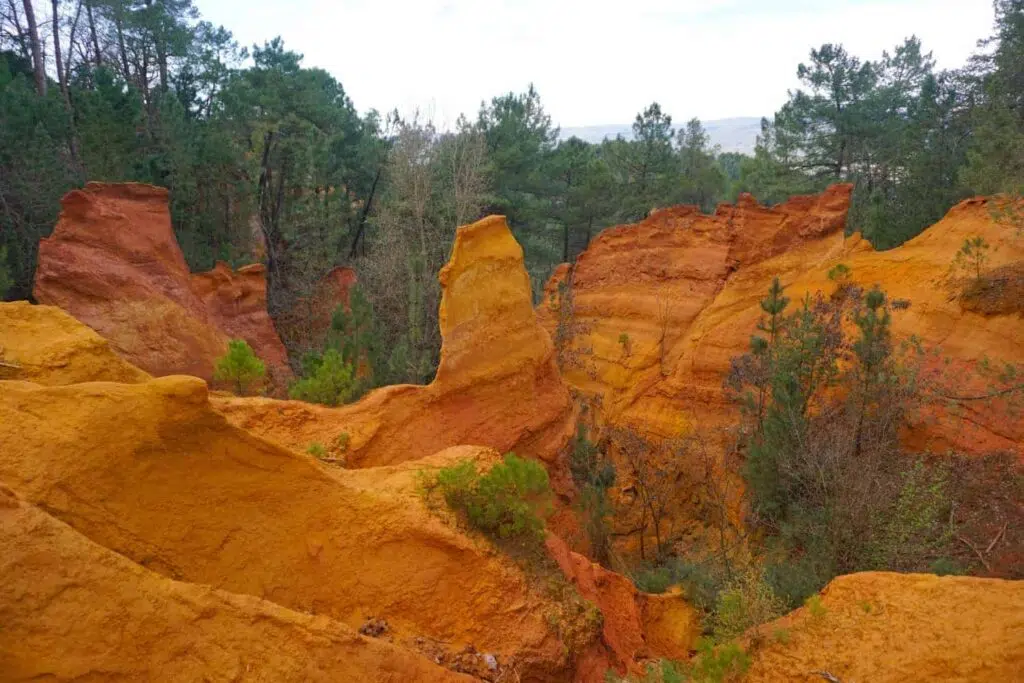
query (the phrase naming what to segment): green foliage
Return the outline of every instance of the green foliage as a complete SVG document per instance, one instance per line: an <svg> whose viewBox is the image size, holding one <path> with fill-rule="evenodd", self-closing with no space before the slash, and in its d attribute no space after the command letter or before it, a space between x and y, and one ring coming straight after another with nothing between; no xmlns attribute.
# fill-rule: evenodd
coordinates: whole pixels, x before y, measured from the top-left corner
<svg viewBox="0 0 1024 683"><path fill-rule="evenodd" d="M310 455L319 459L326 457L327 453L325 448L324 448L323 444L316 442L310 444L307 448L307 453Z"/></svg>
<svg viewBox="0 0 1024 683"><path fill-rule="evenodd" d="M223 356L217 359L215 366L215 379L219 381L228 382L232 384L237 394L243 395L251 389L254 384L263 380L266 373L265 366L245 340L236 339L229 341L228 352Z"/></svg>
<svg viewBox="0 0 1024 683"><path fill-rule="evenodd" d="M841 284L849 280L852 274L852 270L844 263L839 263L829 269L827 275L829 280Z"/></svg>
<svg viewBox="0 0 1024 683"><path fill-rule="evenodd" d="M827 610L822 603L820 595L815 594L808 597L805 601L804 605L810 614L814 619L823 619L827 613Z"/></svg>
<svg viewBox="0 0 1024 683"><path fill-rule="evenodd" d="M711 616L711 626L716 639L723 641L731 640L738 637L751 628L781 616L785 610L785 605L759 570L754 569L746 572L732 582L718 594L714 610Z"/></svg>
<svg viewBox="0 0 1024 683"><path fill-rule="evenodd" d="M983 269L988 260L988 252L990 245L980 236L975 236L965 240L954 259L954 265L970 274L978 282L981 278Z"/></svg>
<svg viewBox="0 0 1024 683"><path fill-rule="evenodd" d="M615 482L616 472L612 463L604 454L588 437L588 431L584 423L579 423L573 445L569 465L573 480L579 491L578 506L590 544L592 556L599 562L604 564L608 563L610 547L610 528L609 519L612 513L612 506L606 492Z"/></svg>
<svg viewBox="0 0 1024 683"><path fill-rule="evenodd" d="M3 300L7 293L11 288L13 284L8 265L7 256L7 246L0 246L0 300Z"/></svg>
<svg viewBox="0 0 1024 683"><path fill-rule="evenodd" d="M354 367L344 361L340 352L331 347L318 359L308 358L307 375L293 383L289 390L289 398L331 406L340 405L350 400L356 391L357 383Z"/></svg>
<svg viewBox="0 0 1024 683"><path fill-rule="evenodd" d="M702 638L697 642L697 655L693 661L688 667L687 675L689 680L695 683L727 683L741 680L751 664L751 657L737 643L727 643L716 647L713 640Z"/></svg>
<svg viewBox="0 0 1024 683"><path fill-rule="evenodd" d="M896 500L890 515L878 520L878 530L874 533L871 551L875 568L893 571L913 571L921 566L922 558L936 558L931 564L938 563L939 569L949 570L944 573L955 573L949 565L944 564L942 554L954 538L954 529L950 523L950 511L952 496L949 490L948 473L941 465L927 466L920 459L903 472Z"/></svg>
<svg viewBox="0 0 1024 683"><path fill-rule="evenodd" d="M516 540L531 544L542 541L544 533L544 518L549 513L550 489L547 472L540 463L510 454L484 474L479 473L474 462L467 461L439 470L435 484L449 507L464 514L472 526L495 538Z"/></svg>
<svg viewBox="0 0 1024 683"><path fill-rule="evenodd" d="M726 583L721 571L713 563L688 561L684 558L672 557L659 564L645 567L633 573L631 577L639 590L651 593L663 593L671 586L680 585L687 601L699 609L709 613L713 611L718 598Z"/></svg>
<svg viewBox="0 0 1024 683"><path fill-rule="evenodd" d="M348 432L341 432L335 439L335 448L341 453L347 452L350 444L350 436Z"/></svg>
<svg viewBox="0 0 1024 683"><path fill-rule="evenodd" d="M344 363L354 368L366 367L366 377L360 380L354 396L362 395L368 387L384 385L388 379L382 366L382 345L379 328L374 313L374 308L361 286L355 285L349 292L348 306L340 305L334 311L327 339L327 347L339 351Z"/></svg>

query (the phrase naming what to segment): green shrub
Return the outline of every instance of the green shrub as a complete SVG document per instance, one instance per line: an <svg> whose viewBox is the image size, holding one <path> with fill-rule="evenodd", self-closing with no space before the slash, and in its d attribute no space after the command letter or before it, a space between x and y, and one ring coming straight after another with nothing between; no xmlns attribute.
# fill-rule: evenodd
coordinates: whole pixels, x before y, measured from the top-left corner
<svg viewBox="0 0 1024 683"><path fill-rule="evenodd" d="M897 497L889 513L880 522L880 528L874 533L870 551L873 568L894 571L922 571L930 565L928 558L940 558L952 541L954 533L949 521L952 501L948 485L949 471L941 465L926 466L922 461L917 461L902 473Z"/></svg>
<svg viewBox="0 0 1024 683"><path fill-rule="evenodd" d="M216 360L214 378L219 381L229 382L233 384L237 394L243 395L256 383L262 381L266 374L265 365L255 354L253 350L246 341L239 339L229 340L228 353Z"/></svg>
<svg viewBox="0 0 1024 683"><path fill-rule="evenodd" d="M348 450L350 443L350 436L348 432L343 432L335 438L335 446L338 451L343 454Z"/></svg>
<svg viewBox="0 0 1024 683"><path fill-rule="evenodd" d="M711 639L702 638L698 640L697 647L698 654L688 668L687 679L695 683L725 683L740 680L750 666L751 662L750 656L736 643L729 643L716 647Z"/></svg>
<svg viewBox="0 0 1024 683"><path fill-rule="evenodd" d="M708 612L712 612L724 582L710 563L690 562L680 558L670 558L662 564L641 569L632 575L634 583L639 590L651 593L663 593L672 585L680 585L686 600L699 609Z"/></svg>
<svg viewBox="0 0 1024 683"><path fill-rule="evenodd" d="M674 578L669 568L664 566L658 566L647 569L640 570L633 575L633 581L638 590L648 593L657 594L663 593L671 586L675 583Z"/></svg>
<svg viewBox="0 0 1024 683"><path fill-rule="evenodd" d="M939 576L954 575L952 576L963 575L966 573L963 567L956 561L947 557L940 557L933 562L929 567L929 571Z"/></svg>
<svg viewBox="0 0 1024 683"><path fill-rule="evenodd" d="M851 269L846 264L840 263L829 269L827 275L829 280L839 283L842 283L846 281L851 277L852 273Z"/></svg>
<svg viewBox="0 0 1024 683"><path fill-rule="evenodd" d="M544 519L550 508L550 487L547 472L541 464L535 461L522 459L509 452L501 462L482 475L478 472L474 462L466 461L439 471L436 480L436 485L449 507L463 513L472 526L493 537L504 539L541 540L544 533Z"/></svg>
<svg viewBox="0 0 1024 683"><path fill-rule="evenodd" d="M309 445L307 449L308 454L319 459L326 457L326 450L322 444L315 442Z"/></svg>
<svg viewBox="0 0 1024 683"><path fill-rule="evenodd" d="M827 614L827 610L822 603L820 595L814 594L806 599L805 606L813 619L821 619Z"/></svg>
<svg viewBox="0 0 1024 683"><path fill-rule="evenodd" d="M719 594L711 620L711 624L716 638L723 641L737 638L750 628L760 625L778 617L785 611L785 606L759 570L752 569L733 582Z"/></svg>
<svg viewBox="0 0 1024 683"><path fill-rule="evenodd" d="M344 361L340 352L332 348L326 351L318 362L311 358L304 359L304 365L308 365L309 375L293 383L289 390L289 398L331 406L336 406L344 403L352 397L356 389L355 368Z"/></svg>

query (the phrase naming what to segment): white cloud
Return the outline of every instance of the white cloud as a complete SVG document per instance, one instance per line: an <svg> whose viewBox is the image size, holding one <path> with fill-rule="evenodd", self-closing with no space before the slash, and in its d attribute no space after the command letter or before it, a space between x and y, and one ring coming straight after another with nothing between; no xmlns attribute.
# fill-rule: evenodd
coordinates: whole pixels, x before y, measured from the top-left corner
<svg viewBox="0 0 1024 683"><path fill-rule="evenodd" d="M340 80L359 109L410 111L417 107L446 124L462 112L475 114L481 100L535 82L554 121L567 126L629 122L638 111L655 99L679 121L696 115L703 119L771 114L785 99L787 88L796 87L795 69L813 47L825 42L843 42L852 53L871 59L915 33L945 68L959 66L972 51L976 41L991 32L991 0L633 0L624 3L607 0L281 0L196 0L205 18L228 27L245 45L281 35L289 48L305 54L307 65L326 68Z"/></svg>

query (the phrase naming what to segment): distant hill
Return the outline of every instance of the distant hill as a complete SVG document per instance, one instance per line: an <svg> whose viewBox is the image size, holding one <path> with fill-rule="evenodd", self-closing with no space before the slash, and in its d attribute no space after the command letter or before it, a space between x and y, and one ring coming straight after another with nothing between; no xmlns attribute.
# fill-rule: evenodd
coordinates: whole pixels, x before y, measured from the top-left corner
<svg viewBox="0 0 1024 683"><path fill-rule="evenodd" d="M735 117L702 122L711 137L712 144L719 145L722 152L738 152L748 154L753 154L757 136L760 131L760 117ZM559 138L563 140L575 136L592 143L598 143L607 138L615 138L618 134L629 140L632 136L632 124L610 124L578 127L565 127L561 129Z"/></svg>

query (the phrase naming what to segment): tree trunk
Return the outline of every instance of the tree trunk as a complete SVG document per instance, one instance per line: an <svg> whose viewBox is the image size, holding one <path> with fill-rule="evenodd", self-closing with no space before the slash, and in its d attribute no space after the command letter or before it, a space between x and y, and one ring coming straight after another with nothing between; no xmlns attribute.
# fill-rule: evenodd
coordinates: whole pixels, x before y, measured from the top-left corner
<svg viewBox="0 0 1024 683"><path fill-rule="evenodd" d="M95 21L92 4L93 0L84 0L89 23L90 33L91 40L94 52L95 66L99 68L102 64L102 55L99 44L97 34Z"/></svg>
<svg viewBox="0 0 1024 683"><path fill-rule="evenodd" d="M59 0L51 0L54 53L55 68L57 72L59 85L67 116L69 125L68 146L73 167L80 177L84 176L83 170L80 163L76 129L70 95L63 63L60 45L59 27Z"/></svg>
<svg viewBox="0 0 1024 683"><path fill-rule="evenodd" d="M30 59L30 52L28 42L25 34L25 30L22 26L18 12L17 5L14 0L8 0L8 5L11 12L11 21L13 22L16 35L17 42L20 48L20 56L26 59Z"/></svg>
<svg viewBox="0 0 1024 683"><path fill-rule="evenodd" d="M27 20L32 55L33 67L37 93L41 97L46 95L46 79L44 59L37 25L31 0L23 0L23 4Z"/></svg>
<svg viewBox="0 0 1024 683"><path fill-rule="evenodd" d="M356 257L358 245L361 237L363 237L369 214L371 210L372 204L381 175L383 166L379 166L377 170L368 198L362 209L358 226L350 249L349 258L353 259Z"/></svg>
<svg viewBox="0 0 1024 683"><path fill-rule="evenodd" d="M75 15L70 28L67 57L63 75L64 87L69 89L69 86L74 58L75 38L80 18L81 18L82 0L79 0L76 9Z"/></svg>
<svg viewBox="0 0 1024 683"><path fill-rule="evenodd" d="M58 80L60 90L65 103L65 107L70 115L70 101L64 69L60 44L59 0L51 0L52 14L52 24L54 55L54 59Z"/></svg>
<svg viewBox="0 0 1024 683"><path fill-rule="evenodd" d="M119 52L123 76L126 82L131 83L131 79L128 59L124 36L123 13L123 5L119 2L115 11L115 26Z"/></svg>

